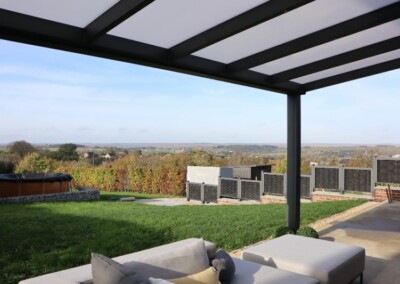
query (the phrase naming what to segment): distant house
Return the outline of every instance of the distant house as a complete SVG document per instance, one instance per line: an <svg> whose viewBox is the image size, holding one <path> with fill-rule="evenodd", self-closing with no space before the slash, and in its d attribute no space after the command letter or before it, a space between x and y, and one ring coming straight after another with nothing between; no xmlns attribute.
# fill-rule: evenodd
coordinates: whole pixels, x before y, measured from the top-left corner
<svg viewBox="0 0 400 284"><path fill-rule="evenodd" d="M102 158L107 159L113 159L114 157L115 156L109 153L105 153L107 154L101 156Z"/></svg>
<svg viewBox="0 0 400 284"><path fill-rule="evenodd" d="M393 158L400 158L400 154L396 154L391 157Z"/></svg>
<svg viewBox="0 0 400 284"><path fill-rule="evenodd" d="M93 152L85 152L83 155L84 158L88 159L92 158L96 158L97 156L98 155Z"/></svg>

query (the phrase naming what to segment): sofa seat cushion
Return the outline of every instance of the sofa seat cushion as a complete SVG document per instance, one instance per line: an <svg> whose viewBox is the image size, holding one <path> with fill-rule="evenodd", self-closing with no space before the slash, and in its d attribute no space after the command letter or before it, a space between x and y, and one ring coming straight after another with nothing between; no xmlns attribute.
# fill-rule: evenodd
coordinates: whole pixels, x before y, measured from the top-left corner
<svg viewBox="0 0 400 284"><path fill-rule="evenodd" d="M241 284L245 283L260 284L266 284L264 283L273 284L319 284L318 280L311 277L306 276L278 269L252 262L244 260L233 258L235 265L236 269L235 274L230 284Z"/></svg>
<svg viewBox="0 0 400 284"><path fill-rule="evenodd" d="M337 284L348 283L363 272L365 264L365 250L360 247L333 242L294 235L286 235L247 249L243 251L242 258L246 260L313 277L317 279L322 283Z"/></svg>

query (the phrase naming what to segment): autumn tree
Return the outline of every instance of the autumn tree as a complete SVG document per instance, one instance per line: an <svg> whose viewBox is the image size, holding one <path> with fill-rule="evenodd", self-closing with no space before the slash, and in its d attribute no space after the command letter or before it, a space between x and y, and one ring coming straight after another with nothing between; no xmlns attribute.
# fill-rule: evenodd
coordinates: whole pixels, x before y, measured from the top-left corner
<svg viewBox="0 0 400 284"><path fill-rule="evenodd" d="M79 160L79 155L76 150L77 149L77 145L70 143L66 143L68 144L62 144L57 151L54 151L49 153L49 157L55 159L55 160L66 161L75 161Z"/></svg>
<svg viewBox="0 0 400 284"><path fill-rule="evenodd" d="M31 144L23 140L19 141L16 141L12 143L9 145L9 152L17 155L21 158L22 158L28 154L31 153L37 152L37 149Z"/></svg>

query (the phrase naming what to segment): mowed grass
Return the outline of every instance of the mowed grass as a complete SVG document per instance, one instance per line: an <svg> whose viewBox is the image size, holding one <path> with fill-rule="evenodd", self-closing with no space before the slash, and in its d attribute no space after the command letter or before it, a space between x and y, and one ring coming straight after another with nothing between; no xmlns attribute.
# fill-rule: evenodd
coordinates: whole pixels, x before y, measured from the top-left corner
<svg viewBox="0 0 400 284"><path fill-rule="evenodd" d="M269 238L277 227L285 224L286 214L286 204L227 206L189 206L163 207L127 202L96 201L98 202L41 203L18 205L0 205L0 283L16 283L20 280L80 265L90 263L90 252L98 252L112 257L137 251L191 237L204 238L229 251ZM364 203L366 200L353 200L302 204L301 209L301 223L305 225L315 221Z"/></svg>

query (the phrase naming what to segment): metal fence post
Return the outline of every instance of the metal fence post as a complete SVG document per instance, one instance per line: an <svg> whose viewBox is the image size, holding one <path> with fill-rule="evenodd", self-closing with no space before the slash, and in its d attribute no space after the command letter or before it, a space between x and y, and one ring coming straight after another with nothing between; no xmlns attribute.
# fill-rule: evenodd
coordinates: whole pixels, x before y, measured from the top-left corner
<svg viewBox="0 0 400 284"><path fill-rule="evenodd" d="M373 164L371 176L371 189L372 197L376 198L375 197L375 187L377 180L378 161L378 158L376 157L374 157L373 162Z"/></svg>
<svg viewBox="0 0 400 284"><path fill-rule="evenodd" d="M260 200L261 198L264 194L264 171L261 171L261 175L260 190Z"/></svg>
<svg viewBox="0 0 400 284"><path fill-rule="evenodd" d="M315 172L316 166L313 164L312 163L311 170L310 185L310 192L313 192L315 188L316 172L315 174L316 170Z"/></svg>
<svg viewBox="0 0 400 284"><path fill-rule="evenodd" d="M189 186L189 181L187 181L186 184L186 195L187 201L190 201Z"/></svg>
<svg viewBox="0 0 400 284"><path fill-rule="evenodd" d="M219 199L221 194L221 176L218 177L217 192L217 199Z"/></svg>
<svg viewBox="0 0 400 284"><path fill-rule="evenodd" d="M344 168L345 167L341 166L339 168L339 190L343 195L344 193L344 182L345 184L344 180L345 176L344 178L345 173Z"/></svg>
<svg viewBox="0 0 400 284"><path fill-rule="evenodd" d="M284 181L283 184L283 195L287 200L287 174L286 172L283 176Z"/></svg>
<svg viewBox="0 0 400 284"><path fill-rule="evenodd" d="M205 202L204 195L204 187L205 183L203 181L201 184L200 197L201 201L204 205Z"/></svg>
<svg viewBox="0 0 400 284"><path fill-rule="evenodd" d="M238 194L238 200L241 201L242 191L242 183L241 178L238 178L237 182Z"/></svg>

